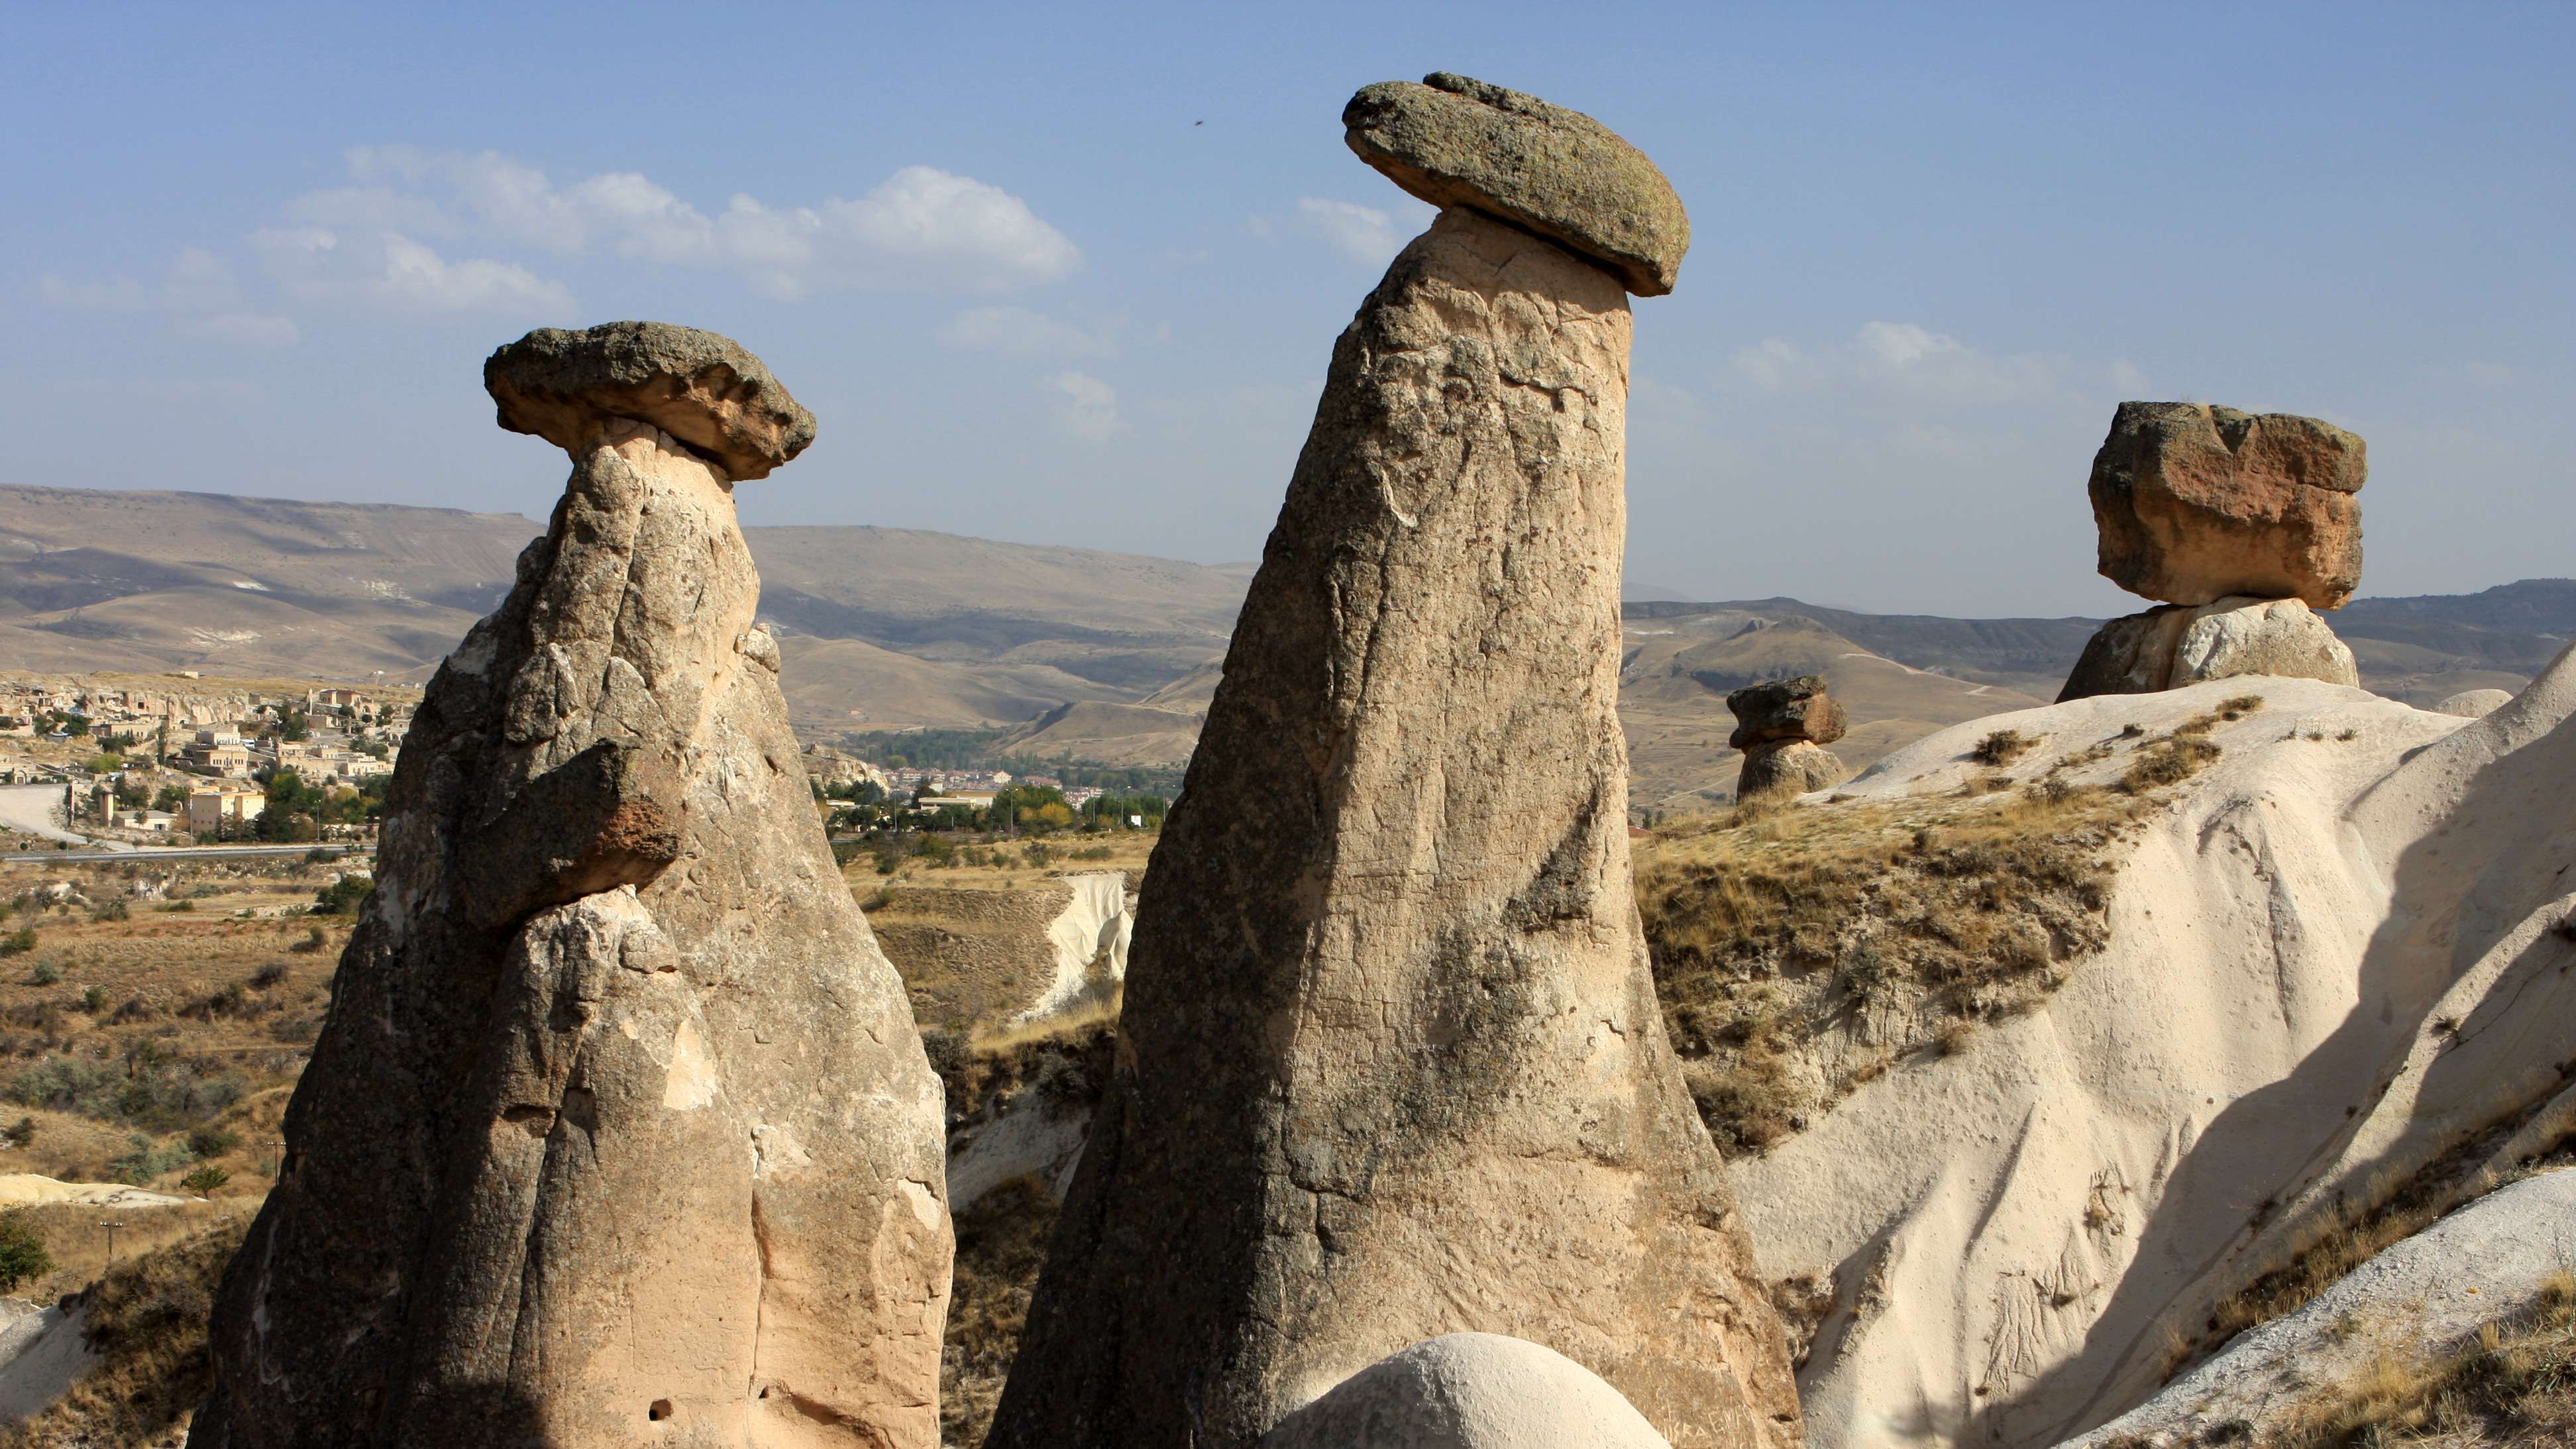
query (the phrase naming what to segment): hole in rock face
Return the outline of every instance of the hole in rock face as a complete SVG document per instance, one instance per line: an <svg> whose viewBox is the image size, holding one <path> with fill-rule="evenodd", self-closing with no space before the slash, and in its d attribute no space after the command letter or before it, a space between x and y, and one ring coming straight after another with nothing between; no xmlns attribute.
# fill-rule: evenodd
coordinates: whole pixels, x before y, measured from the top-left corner
<svg viewBox="0 0 2576 1449"><path fill-rule="evenodd" d="M670 1419L674 1411L670 1399L660 1399L653 1402L648 1408L648 1419L652 1421L661 1421Z"/></svg>

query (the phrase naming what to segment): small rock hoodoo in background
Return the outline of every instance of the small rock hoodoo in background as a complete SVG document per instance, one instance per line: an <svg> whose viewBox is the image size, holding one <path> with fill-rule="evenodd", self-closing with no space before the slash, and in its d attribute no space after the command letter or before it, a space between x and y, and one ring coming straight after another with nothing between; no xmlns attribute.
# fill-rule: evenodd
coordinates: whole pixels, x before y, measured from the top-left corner
<svg viewBox="0 0 2576 1449"><path fill-rule="evenodd" d="M748 352L714 333L632 322L529 334L485 365L502 426L564 446L575 467L546 535L523 554L510 598L472 631L430 684L391 787L376 884L336 977L333 1008L287 1114L285 1168L225 1279L211 1325L214 1386L191 1439L205 1449L542 1443L568 1449L637 1444L937 1446L937 1381L951 1257L940 1098L899 982L832 861L791 735L731 488L793 458L813 437L813 420Z"/></svg>
<svg viewBox="0 0 2576 1449"><path fill-rule="evenodd" d="M2099 532L2099 571L2118 585L2166 606L2112 620L2090 641L2060 696L2060 702L2099 694L2155 692L2206 680L2253 674L2314 678L2355 686L2359 676L2350 652L2315 611L2341 608L2359 584L2362 557L2359 493L2368 472L2362 439L2319 420L2283 414L2255 415L2205 404L2126 402L2118 406L2109 436L2095 458L2088 489Z"/></svg>
<svg viewBox="0 0 2576 1449"><path fill-rule="evenodd" d="M993 1449L1240 1449L1374 1362L1452 1332L1499 1334L1543 1345L1605 1380L1675 1445L1751 1449L1794 1442L1800 1421L1781 1330L1751 1265L1723 1171L1664 1036L1630 885L1624 747L1616 715L1630 290L1669 290L1689 235L1680 203L1651 162L1595 121L1524 95L1447 74L1361 90L1343 115L1353 150L1443 212L1399 257L1338 341L1320 407L1239 622L1203 736L1138 906L1118 1068L1066 1205L988 1445Z"/></svg>
<svg viewBox="0 0 2576 1449"><path fill-rule="evenodd" d="M1809 675L1755 684L1728 694L1726 703L1739 722L1729 739L1730 746L1745 752L1736 792L1737 801L1822 789L1848 778L1850 771L1825 747L1842 738L1847 728L1845 709L1828 695L1823 676Z"/></svg>

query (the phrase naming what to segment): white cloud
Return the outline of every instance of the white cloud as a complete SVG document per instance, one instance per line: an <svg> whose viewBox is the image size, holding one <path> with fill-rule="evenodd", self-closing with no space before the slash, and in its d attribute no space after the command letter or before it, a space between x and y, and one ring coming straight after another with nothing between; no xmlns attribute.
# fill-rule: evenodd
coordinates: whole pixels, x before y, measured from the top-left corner
<svg viewBox="0 0 2576 1449"><path fill-rule="evenodd" d="M169 269L162 291L162 306L175 311L209 311L238 307L241 294L228 263L211 252L195 247L184 248Z"/></svg>
<svg viewBox="0 0 2576 1449"><path fill-rule="evenodd" d="M856 199L829 198L812 205L774 206L738 193L712 216L640 173L611 171L559 187L534 165L496 152L435 152L408 146L359 147L346 154L353 186L308 193L288 206L289 218L332 228L440 237L466 235L573 256L601 248L638 260L736 271L764 293L781 298L846 288L993 291L1058 280L1082 267L1080 250L1021 199L988 183L921 165L905 167Z"/></svg>
<svg viewBox="0 0 2576 1449"><path fill-rule="evenodd" d="M155 288L123 276L100 282L70 282L50 274L40 279L40 291L48 302L76 309L171 313L173 330L181 335L251 346L288 346L300 341L300 331L290 319L250 312L241 307L242 294L229 263L209 250L192 247L183 249L166 270L163 281Z"/></svg>
<svg viewBox="0 0 2576 1449"><path fill-rule="evenodd" d="M1953 405L1996 404L2065 396L2070 390L2066 360L2036 355L1989 354L1916 324L1874 321L1864 324L1849 343L1812 349L1777 337L1737 351L1730 360L1735 376L1764 392L1831 391L1861 401L1916 403L1927 401Z"/></svg>
<svg viewBox="0 0 2576 1449"><path fill-rule="evenodd" d="M996 351L1012 357L1114 357L1118 353L1114 340L1106 331L1094 332L1024 307L1006 305L975 308L960 313L938 328L939 341L961 349Z"/></svg>
<svg viewBox="0 0 2576 1449"><path fill-rule="evenodd" d="M1104 442L1126 427L1119 415L1115 389L1103 380L1081 371L1065 371L1046 378L1042 387L1055 397L1054 413L1057 423L1070 435L1088 442Z"/></svg>
<svg viewBox="0 0 2576 1449"><path fill-rule="evenodd" d="M425 244L397 233L341 233L325 228L264 229L252 238L283 290L299 300L321 304L356 302L400 310L437 312L484 311L555 319L570 314L575 306L569 290L515 263L485 257L449 261Z"/></svg>
<svg viewBox="0 0 2576 1449"><path fill-rule="evenodd" d="M1297 201L1298 229L1320 239L1349 259L1366 266L1383 267L1396 255L1405 239L1398 234L1395 218L1387 211L1347 202L1304 196Z"/></svg>
<svg viewBox="0 0 2576 1449"><path fill-rule="evenodd" d="M300 341L300 329L291 318L233 311L180 322L178 329L183 334L246 346L269 347L294 346Z"/></svg>

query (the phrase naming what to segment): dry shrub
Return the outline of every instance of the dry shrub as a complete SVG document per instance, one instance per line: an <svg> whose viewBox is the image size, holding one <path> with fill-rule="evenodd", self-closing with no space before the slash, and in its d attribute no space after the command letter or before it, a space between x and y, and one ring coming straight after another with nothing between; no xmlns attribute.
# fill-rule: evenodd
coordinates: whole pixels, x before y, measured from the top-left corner
<svg viewBox="0 0 2576 1449"><path fill-rule="evenodd" d="M983 1441L1011 1365L1059 1211L1043 1182L1030 1174L992 1188L955 1217L956 1257L942 1362L941 1417L943 1443L968 1447Z"/></svg>
<svg viewBox="0 0 2576 1449"><path fill-rule="evenodd" d="M1062 1110L1086 1110L1098 1102L1110 1078L1123 990L1071 1011L983 1036L933 1030L924 1034L925 1051L946 1085L948 1123L952 1131L968 1122L1000 1116L1025 1092L1035 1090L1052 1106Z"/></svg>
<svg viewBox="0 0 2576 1449"><path fill-rule="evenodd" d="M2000 767L2008 764L2028 751L2036 742L2016 730L2007 728L1994 731L1982 738L1970 752L1970 758L1983 766Z"/></svg>

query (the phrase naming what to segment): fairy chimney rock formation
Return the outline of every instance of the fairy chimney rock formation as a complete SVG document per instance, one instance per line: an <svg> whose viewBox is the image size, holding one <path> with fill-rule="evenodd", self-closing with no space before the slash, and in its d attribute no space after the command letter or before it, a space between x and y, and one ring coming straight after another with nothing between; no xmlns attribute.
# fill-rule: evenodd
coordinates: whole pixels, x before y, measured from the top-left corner
<svg viewBox="0 0 2576 1449"><path fill-rule="evenodd" d="M2367 476L2366 446L2358 436L2317 419L2187 403L2125 402L2094 461L2088 491L2099 534L2098 566L2105 578L2166 606L2112 620L2089 644L2059 699L2108 693L2156 691L2234 675L2269 674L2358 683L2351 655L2315 611L2339 608L2359 585L2362 557L2359 493Z"/></svg>
<svg viewBox="0 0 2576 1449"><path fill-rule="evenodd" d="M1739 802L1776 794L1794 794L1828 787L1850 777L1850 771L1825 747L1842 738L1848 726L1845 711L1829 694L1823 676L1807 675L1755 684L1729 693L1726 704L1739 721L1728 743L1745 754L1735 795Z"/></svg>
<svg viewBox="0 0 2576 1449"><path fill-rule="evenodd" d="M1749 1449L1795 1442L1799 1415L1781 1329L1754 1271L1718 1156L1689 1098L1659 1016L1629 876L1626 760L1616 710L1630 280L1615 260L1487 214L1494 151L1465 141L1421 186L1454 202L1397 258L1336 345L1321 404L1234 635L1201 742L1141 898L1129 961L1120 1062L1061 1218L987 1449L1246 1449L1288 1415L1389 1354L1452 1332L1503 1334L1561 1353L1607 1381L1675 1445ZM1515 101L1507 126L1581 132L1530 137L1533 156L1589 155L1617 139L1557 108ZM1642 164L1589 179L1633 188L1604 214L1681 216L1662 180ZM1450 96L1511 94L1457 80Z"/></svg>
<svg viewBox="0 0 2576 1449"><path fill-rule="evenodd" d="M340 966L332 1010L287 1113L285 1166L219 1292L211 1333L215 1383L191 1437L203 1449L480 1444L937 1446L936 1388L950 1265L940 1098L898 981L836 869L808 796L731 491L801 451L814 423L753 356L723 337L664 324L622 323L581 332L542 330L495 353L485 371L504 426L561 444L575 464L565 494L500 609L476 625L428 687L390 789L375 888Z"/></svg>

